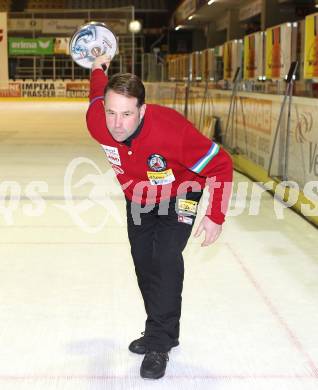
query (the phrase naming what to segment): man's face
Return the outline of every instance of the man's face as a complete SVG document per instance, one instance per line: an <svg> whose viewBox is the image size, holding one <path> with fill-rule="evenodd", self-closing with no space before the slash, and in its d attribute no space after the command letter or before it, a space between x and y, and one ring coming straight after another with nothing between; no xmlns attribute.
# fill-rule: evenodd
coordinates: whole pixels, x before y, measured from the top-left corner
<svg viewBox="0 0 318 390"><path fill-rule="evenodd" d="M146 106L145 104L140 107L137 107L137 98L133 97L127 97L117 93L110 89L106 94L105 101L106 123L109 130L114 139L118 142L122 142L135 132L142 119L144 115Z"/></svg>

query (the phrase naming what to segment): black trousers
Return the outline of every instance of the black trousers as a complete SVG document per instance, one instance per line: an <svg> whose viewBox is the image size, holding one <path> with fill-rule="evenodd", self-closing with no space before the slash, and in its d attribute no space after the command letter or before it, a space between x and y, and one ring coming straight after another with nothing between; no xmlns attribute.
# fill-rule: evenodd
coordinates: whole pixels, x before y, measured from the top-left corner
<svg viewBox="0 0 318 390"><path fill-rule="evenodd" d="M140 219L136 222L134 204L127 199L127 219L128 235L138 283L143 299L147 317L145 328L145 336L149 349L164 352L169 350L172 342L180 337L179 336L183 281L184 277L184 265L182 253L191 234L196 215L193 210L189 212L179 209L179 199L185 199L199 202L202 192L192 192L180 197L171 199L157 204L148 212L140 214ZM138 205L137 210L141 210Z"/></svg>

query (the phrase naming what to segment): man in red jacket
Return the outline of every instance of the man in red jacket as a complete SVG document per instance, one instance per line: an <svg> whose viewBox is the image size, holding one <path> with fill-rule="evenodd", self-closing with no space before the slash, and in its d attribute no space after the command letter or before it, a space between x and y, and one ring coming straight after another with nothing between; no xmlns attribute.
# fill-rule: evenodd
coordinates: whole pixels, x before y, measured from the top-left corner
<svg viewBox="0 0 318 390"><path fill-rule="evenodd" d="M98 57L93 66L90 89L90 104L87 114L87 126L93 138L101 145L121 184L126 198L127 222L128 235L138 283L142 295L147 316L143 337L133 341L129 346L130 351L139 354L145 354L140 370L142 378L157 379L164 376L168 359L168 353L172 347L179 345L179 333L184 267L182 254L192 230L203 189L207 184L210 192L209 206L206 214L200 222L195 234L196 238L204 231L205 237L202 246L210 245L217 239L221 232L229 200L232 178L232 164L229 155L215 143L202 135L192 124L176 111L166 107L152 104L145 104L145 89L139 78L131 74L116 74L109 81L102 68L103 63L109 67L110 61L106 56Z"/></svg>

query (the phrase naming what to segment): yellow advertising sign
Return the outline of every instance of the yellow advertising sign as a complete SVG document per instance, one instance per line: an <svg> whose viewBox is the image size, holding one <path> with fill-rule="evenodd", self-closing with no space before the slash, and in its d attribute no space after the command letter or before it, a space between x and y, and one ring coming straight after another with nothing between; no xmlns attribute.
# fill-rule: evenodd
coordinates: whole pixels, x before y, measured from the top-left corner
<svg viewBox="0 0 318 390"><path fill-rule="evenodd" d="M232 55L232 46L233 42L229 41L231 42L226 42L224 45L224 50L223 54L224 62L224 80L232 80L233 68L232 64L233 60Z"/></svg>
<svg viewBox="0 0 318 390"><path fill-rule="evenodd" d="M289 23L285 23L285 24L267 29L266 32L266 77L270 79L281 79L285 77L288 73L289 68L291 63L291 47L292 25Z"/></svg>
<svg viewBox="0 0 318 390"><path fill-rule="evenodd" d="M8 76L8 49L7 44L8 46L7 39L7 13L3 12L0 12L0 56L1 60L0 73L0 80L3 81L8 81L9 77Z"/></svg>
<svg viewBox="0 0 318 390"><path fill-rule="evenodd" d="M305 20L305 44L304 67L304 79L318 78L318 14L313 14L307 16Z"/></svg>
<svg viewBox="0 0 318 390"><path fill-rule="evenodd" d="M254 80L263 77L263 32L259 32L257 33L251 34L244 37L244 69L243 78L246 80Z"/></svg>
<svg viewBox="0 0 318 390"><path fill-rule="evenodd" d="M54 45L54 54L65 54L69 55L70 54L69 51L70 38L66 37L57 37L59 38L55 38Z"/></svg>
<svg viewBox="0 0 318 390"><path fill-rule="evenodd" d="M254 79L255 69L255 40L253 35L248 35L244 37L244 67L243 78L246 80Z"/></svg>
<svg viewBox="0 0 318 390"><path fill-rule="evenodd" d="M267 29L266 34L266 77L270 79L278 79L280 78L282 62L281 41L281 30L280 25L276 27Z"/></svg>
<svg viewBox="0 0 318 390"><path fill-rule="evenodd" d="M242 67L243 44L241 40L233 40L225 43L223 51L224 71L224 80L233 80L235 74L238 67Z"/></svg>

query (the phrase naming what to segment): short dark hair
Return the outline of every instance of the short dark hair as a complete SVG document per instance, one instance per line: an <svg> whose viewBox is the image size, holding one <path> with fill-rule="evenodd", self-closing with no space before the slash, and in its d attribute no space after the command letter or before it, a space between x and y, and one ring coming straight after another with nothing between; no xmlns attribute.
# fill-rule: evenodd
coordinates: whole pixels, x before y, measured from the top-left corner
<svg viewBox="0 0 318 390"><path fill-rule="evenodd" d="M110 89L117 93L123 95L127 97L137 97L137 107L141 107L145 102L145 88L142 82L139 77L133 74L129 73L117 73L112 76L109 81L106 87L105 86L104 97Z"/></svg>

